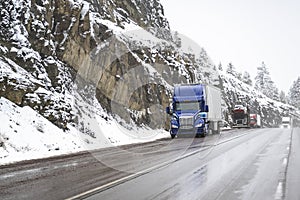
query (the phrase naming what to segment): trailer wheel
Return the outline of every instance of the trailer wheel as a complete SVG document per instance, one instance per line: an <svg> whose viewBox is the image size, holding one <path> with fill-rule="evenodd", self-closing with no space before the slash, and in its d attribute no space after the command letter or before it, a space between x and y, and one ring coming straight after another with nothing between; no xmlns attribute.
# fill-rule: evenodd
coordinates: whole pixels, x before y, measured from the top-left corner
<svg viewBox="0 0 300 200"><path fill-rule="evenodd" d="M221 130L221 121L219 121L218 124L217 130L217 134L219 134L220 136Z"/></svg>
<svg viewBox="0 0 300 200"><path fill-rule="evenodd" d="M212 135L213 134L214 136L214 134L218 134L218 127L215 126L218 126L218 122L212 121L209 123L209 133L210 131Z"/></svg>

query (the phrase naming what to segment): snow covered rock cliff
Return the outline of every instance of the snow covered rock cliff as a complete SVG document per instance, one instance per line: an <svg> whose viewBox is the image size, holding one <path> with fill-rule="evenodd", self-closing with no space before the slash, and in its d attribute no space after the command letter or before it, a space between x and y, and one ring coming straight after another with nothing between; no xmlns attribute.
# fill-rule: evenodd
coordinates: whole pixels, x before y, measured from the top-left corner
<svg viewBox="0 0 300 200"><path fill-rule="evenodd" d="M158 138L159 131L152 132L148 127L159 129L165 129L165 118L164 107L169 103L172 87L175 83L207 83L219 85L219 78L204 49L191 47L190 42L178 41L178 35L172 33L159 0L64 0L9 0L0 2L0 92L1 102L0 113L2 117L7 116L12 124L6 123L0 131L1 149L9 154L13 151L41 151L34 143L24 142L35 134L38 139L40 134L51 137L51 130L56 131L50 126L56 126L62 131L57 131L61 141L76 130L81 140L71 139L69 148L59 148L59 143L45 142L46 138L39 140L49 149L62 153L83 150L85 145L89 148L97 148L111 145L145 141L149 140L149 134L154 134L150 139ZM23 122L17 122L14 110L23 114L18 117L23 118L26 110L30 110L32 118L22 132ZM130 134L121 134L127 131L135 131L134 140ZM23 143L16 142L13 135L18 135ZM37 127L34 122L40 122ZM3 157L8 158L4 152ZM38 115L33 115L34 110Z"/></svg>

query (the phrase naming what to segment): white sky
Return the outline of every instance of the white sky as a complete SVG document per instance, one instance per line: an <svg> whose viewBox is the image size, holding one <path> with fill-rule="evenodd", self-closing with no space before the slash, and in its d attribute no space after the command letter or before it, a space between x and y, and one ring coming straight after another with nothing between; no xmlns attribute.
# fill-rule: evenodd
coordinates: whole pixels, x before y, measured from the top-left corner
<svg viewBox="0 0 300 200"><path fill-rule="evenodd" d="M223 68L227 68L228 63L231 61L238 71L249 71L253 80L256 73L256 68L264 61L270 72L273 80L279 89L287 92L292 84L300 74L300 0L161 0L167 18L173 31L177 30L180 33L192 39L201 46L205 48L209 55L217 66L222 61Z"/></svg>

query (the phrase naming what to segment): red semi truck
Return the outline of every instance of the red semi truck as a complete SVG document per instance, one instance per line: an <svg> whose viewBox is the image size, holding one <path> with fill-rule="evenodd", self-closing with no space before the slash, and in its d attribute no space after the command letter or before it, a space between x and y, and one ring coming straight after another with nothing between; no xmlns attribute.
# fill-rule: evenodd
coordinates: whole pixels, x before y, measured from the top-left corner
<svg viewBox="0 0 300 200"><path fill-rule="evenodd" d="M261 116L258 114L250 114L250 127L255 128L260 128L261 126Z"/></svg>
<svg viewBox="0 0 300 200"><path fill-rule="evenodd" d="M250 127L250 123L249 125L250 119L250 112L249 108L242 105L235 105L234 109L232 110L233 128L246 128Z"/></svg>

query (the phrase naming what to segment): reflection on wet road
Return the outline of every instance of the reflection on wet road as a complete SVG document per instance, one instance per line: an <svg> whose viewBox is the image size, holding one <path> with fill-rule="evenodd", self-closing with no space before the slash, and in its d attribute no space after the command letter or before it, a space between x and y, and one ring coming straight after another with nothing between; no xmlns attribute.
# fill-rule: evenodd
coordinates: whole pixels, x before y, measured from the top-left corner
<svg viewBox="0 0 300 200"><path fill-rule="evenodd" d="M164 139L152 142L97 150L92 152L86 152L18 163L7 166L0 166L0 199L41 199L46 200L85 197L89 199L130 199L225 199L300 199L300 175L299 171L300 165L300 129L294 129L293 133L290 129L238 129L225 132L220 135L210 135L204 138L188 138Z"/></svg>
<svg viewBox="0 0 300 200"><path fill-rule="evenodd" d="M300 137L292 137L292 133L291 129L259 129L248 134L225 143L221 143L213 148L192 155L160 168L101 192L87 199L284 199L287 194L286 186L289 182L290 175L286 176L288 169L297 170L291 166L293 165L299 166L299 162L293 164L292 158L289 159L290 146L292 138L299 140L294 148L300 148ZM297 186L293 185L295 189L300 187L298 178ZM297 195L296 193L289 192L290 195ZM294 135L297 131L300 135L300 130L295 130ZM210 150L210 153L205 152Z"/></svg>

